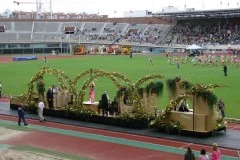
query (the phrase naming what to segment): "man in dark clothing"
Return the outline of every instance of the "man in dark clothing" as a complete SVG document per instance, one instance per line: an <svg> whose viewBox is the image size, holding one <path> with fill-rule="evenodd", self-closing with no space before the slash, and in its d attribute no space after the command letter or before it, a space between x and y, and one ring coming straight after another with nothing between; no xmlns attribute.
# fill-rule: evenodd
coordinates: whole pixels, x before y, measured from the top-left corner
<svg viewBox="0 0 240 160"><path fill-rule="evenodd" d="M133 52L131 50L130 54L130 58L133 58Z"/></svg>
<svg viewBox="0 0 240 160"><path fill-rule="evenodd" d="M109 98L106 91L102 94L101 98L101 102L103 117L105 115L105 111L107 115L109 114L107 114L108 110L108 104Z"/></svg>
<svg viewBox="0 0 240 160"><path fill-rule="evenodd" d="M21 125L21 121L22 119L25 126L28 125L25 120L25 115L24 108L23 104L20 104L18 107L18 125Z"/></svg>
<svg viewBox="0 0 240 160"><path fill-rule="evenodd" d="M178 110L178 111L183 112L189 112L189 109L187 107L186 100L182 101L181 105Z"/></svg>
<svg viewBox="0 0 240 160"><path fill-rule="evenodd" d="M52 88L49 88L47 92L47 100L49 108L51 108L52 110L53 106L53 97Z"/></svg>
<svg viewBox="0 0 240 160"><path fill-rule="evenodd" d="M182 106L182 104L179 108L179 111L182 112L189 112L189 110L186 106Z"/></svg>
<svg viewBox="0 0 240 160"><path fill-rule="evenodd" d="M221 113L223 119L225 116L225 105L222 99L221 97L218 103L218 109Z"/></svg>
<svg viewBox="0 0 240 160"><path fill-rule="evenodd" d="M109 110L110 115L114 115L114 112L117 116L119 114L119 110L120 111L118 102L116 98L115 97L111 104Z"/></svg>
<svg viewBox="0 0 240 160"><path fill-rule="evenodd" d="M225 63L223 66L224 76L227 76L227 67Z"/></svg>

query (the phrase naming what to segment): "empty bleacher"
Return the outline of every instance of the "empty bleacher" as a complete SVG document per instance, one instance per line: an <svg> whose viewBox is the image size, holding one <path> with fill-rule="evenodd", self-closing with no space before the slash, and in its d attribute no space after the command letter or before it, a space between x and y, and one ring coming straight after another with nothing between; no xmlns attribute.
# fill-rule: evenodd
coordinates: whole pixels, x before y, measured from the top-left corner
<svg viewBox="0 0 240 160"><path fill-rule="evenodd" d="M11 21L13 22L0 22L0 26L5 26L5 32L0 33L0 41L4 41L9 40L23 42L30 41L38 42L49 41L80 41L78 40L85 41L112 41L119 37L124 37L121 39L125 42L131 43L134 42L153 43L157 42L156 37L160 37L159 36L158 30L161 30L161 34L168 34L166 32L170 25L162 24L148 25L150 24L138 24L110 22L62 22L34 21L15 21L17 22ZM71 33L75 35L68 36L64 33L64 28L68 28L75 27L74 32ZM129 35L129 31L132 32L132 31L137 33L134 36L133 34ZM157 31L155 29L153 28L157 28Z"/></svg>
<svg viewBox="0 0 240 160"><path fill-rule="evenodd" d="M34 23L30 22L14 22L14 26L13 24L14 28L13 30L17 32L31 32L32 30L32 24Z"/></svg>

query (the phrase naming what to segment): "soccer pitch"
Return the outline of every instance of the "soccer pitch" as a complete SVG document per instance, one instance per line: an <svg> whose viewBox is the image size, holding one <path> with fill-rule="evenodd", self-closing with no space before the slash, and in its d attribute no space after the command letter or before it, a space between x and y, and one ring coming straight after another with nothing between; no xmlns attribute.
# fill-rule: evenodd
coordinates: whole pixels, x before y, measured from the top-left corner
<svg viewBox="0 0 240 160"><path fill-rule="evenodd" d="M193 66L192 62L185 64L180 63L180 68L178 69L176 65L172 65L168 63L168 59L166 57L157 55L151 55L153 65L149 65L148 60L150 56L144 55L134 55L132 59L128 56L118 55L93 55L91 56L78 56L71 58L52 59L48 60L47 64L43 64L42 60L32 61L24 61L8 63L2 63L0 66L0 80L2 83L3 92L2 90L2 95L19 95L27 92L28 83L29 83L33 75L37 73L43 66L45 66L64 71L72 80L81 73L92 68L104 70L110 72L118 72L125 75L129 79L134 82L143 77L152 74L160 74L165 77L154 81L161 80L164 84L164 91L162 96L160 96L157 106L162 109L164 109L168 103L168 93L166 84L166 80L174 78L178 76L195 84L195 83L208 85L209 84L221 84L229 87L215 88L213 93L216 94L218 98L223 98L226 108L226 116L229 118L240 118L240 110L237 105L240 104L239 91L240 86L239 82L240 76L239 69L232 65L228 65L228 77L224 76L222 67L218 60L218 66L200 66L202 65ZM96 101L98 101L103 91L107 91L112 101L116 93L117 89L113 82L107 78L97 78L95 81L95 93ZM53 75L45 74L44 79L46 89L53 84L58 85L57 78ZM90 76L88 75L79 80L77 91L79 91L83 82ZM84 99L89 100L87 93ZM127 87L127 84L123 85Z"/></svg>

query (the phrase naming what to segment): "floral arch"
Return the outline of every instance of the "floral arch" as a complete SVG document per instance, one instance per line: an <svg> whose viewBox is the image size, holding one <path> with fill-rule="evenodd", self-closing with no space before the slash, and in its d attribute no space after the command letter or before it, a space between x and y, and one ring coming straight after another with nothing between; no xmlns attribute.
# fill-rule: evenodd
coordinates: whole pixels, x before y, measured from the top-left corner
<svg viewBox="0 0 240 160"><path fill-rule="evenodd" d="M27 97L28 95L27 102L27 103L31 103L30 102L32 98L33 90L34 86L34 82L36 82L39 78L43 77L44 74L52 74L56 76L62 89L66 89L67 88L66 83L70 86L70 90L71 92L75 90L74 89L72 85L71 86L72 82L71 79L62 71L60 70L47 67L43 67L41 70L32 77L28 85L28 92Z"/></svg>
<svg viewBox="0 0 240 160"><path fill-rule="evenodd" d="M155 79L159 78L157 79L164 78L164 76L162 75L149 75L147 76L146 76L140 79L136 82L135 87L138 88L144 83L149 80Z"/></svg>
<svg viewBox="0 0 240 160"><path fill-rule="evenodd" d="M120 82L117 80L121 79L124 82L128 84L129 87L130 85L132 96L133 94L134 101L136 105L140 100L141 102L139 95L138 97L137 91L134 84L125 76L122 74L114 72L107 72L100 70L96 70L95 74L93 75L84 82L78 95L77 102L78 104L82 105L84 96L86 91L90 83L90 82L99 77L106 77L112 80L117 87L119 89L121 86ZM140 106L142 106L141 103Z"/></svg>

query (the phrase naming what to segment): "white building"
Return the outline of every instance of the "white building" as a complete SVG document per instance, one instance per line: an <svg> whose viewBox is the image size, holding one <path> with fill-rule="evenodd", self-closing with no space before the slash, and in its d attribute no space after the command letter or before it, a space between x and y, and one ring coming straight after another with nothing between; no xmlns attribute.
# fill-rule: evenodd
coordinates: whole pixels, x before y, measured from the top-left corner
<svg viewBox="0 0 240 160"><path fill-rule="evenodd" d="M152 12L153 11L145 10L137 10L131 11L132 10L128 11L124 11L124 17L146 17L151 16Z"/></svg>
<svg viewBox="0 0 240 160"><path fill-rule="evenodd" d="M1 12L1 17L4 18L10 18L10 17L12 14L11 10L7 9L2 13Z"/></svg>
<svg viewBox="0 0 240 160"><path fill-rule="evenodd" d="M160 12L175 12L179 11L177 7L171 6L166 6L168 7L163 7L161 11L157 11Z"/></svg>

